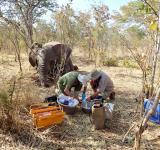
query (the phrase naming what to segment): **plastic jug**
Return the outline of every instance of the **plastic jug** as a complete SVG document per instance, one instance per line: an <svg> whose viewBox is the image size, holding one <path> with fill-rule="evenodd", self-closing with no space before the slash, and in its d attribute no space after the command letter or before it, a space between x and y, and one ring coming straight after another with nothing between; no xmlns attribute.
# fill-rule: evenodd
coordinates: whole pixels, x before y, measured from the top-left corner
<svg viewBox="0 0 160 150"><path fill-rule="evenodd" d="M86 93L84 91L82 94L82 108L86 108L87 106L86 97Z"/></svg>

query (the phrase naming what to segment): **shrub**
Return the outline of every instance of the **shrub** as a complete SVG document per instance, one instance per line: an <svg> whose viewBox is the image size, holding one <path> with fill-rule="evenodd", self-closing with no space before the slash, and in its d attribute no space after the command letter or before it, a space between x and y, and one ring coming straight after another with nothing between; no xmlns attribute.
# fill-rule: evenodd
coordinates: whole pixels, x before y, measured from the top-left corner
<svg viewBox="0 0 160 150"><path fill-rule="evenodd" d="M117 67L118 66L118 62L119 62L117 58L110 58L106 59L103 63L104 66L110 66Z"/></svg>
<svg viewBox="0 0 160 150"><path fill-rule="evenodd" d="M13 124L13 120L14 116L15 113L13 109L14 105L9 97L9 93L8 90L4 89L1 89L0 92L0 107L1 113L0 117L1 123L2 121L1 127L6 129L10 128Z"/></svg>
<svg viewBox="0 0 160 150"><path fill-rule="evenodd" d="M138 68L138 66L134 60L127 58L126 58L122 60L121 63L122 66L128 68Z"/></svg>
<svg viewBox="0 0 160 150"><path fill-rule="evenodd" d="M21 96L19 92L19 84L15 82L17 81L12 82L12 80L10 85L6 84L3 86L3 90L1 87L0 92L0 120L2 123L0 124L0 128L1 128L5 131L11 131L13 130L18 132L19 128L20 130L19 126L24 126L24 122L25 123L21 118L20 115L23 116L24 116L24 110L26 106L26 101L21 99Z"/></svg>

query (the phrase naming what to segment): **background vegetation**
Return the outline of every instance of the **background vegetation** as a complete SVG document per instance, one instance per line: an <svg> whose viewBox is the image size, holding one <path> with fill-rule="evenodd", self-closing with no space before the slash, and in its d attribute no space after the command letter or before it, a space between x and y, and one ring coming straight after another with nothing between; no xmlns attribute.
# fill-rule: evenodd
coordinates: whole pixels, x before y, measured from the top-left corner
<svg viewBox="0 0 160 150"><path fill-rule="evenodd" d="M4 69L11 64L16 63L18 67L19 73L17 76L2 82L2 88L0 91L0 119L2 123L0 127L6 131L15 131L19 133L25 124L21 118L17 119L17 116L29 113L28 112L30 103L29 99L39 98L39 94L26 92L32 88L27 88L26 82L22 84L21 80L26 77L23 76L28 74L24 60L28 59L28 54L33 43L33 42L46 43L50 41L58 41L69 45L78 55L82 53L80 60L83 56L87 61L85 65L93 62L95 67L115 67L115 71L118 67L131 68L132 70L137 69L142 73L140 77L142 85L140 89L141 93L138 99L141 104L141 108L140 115L143 116L143 102L144 98L151 98L155 97L159 84L160 75L159 70L160 31L160 4L158 0L134 0L121 7L119 13L118 11L111 14L108 6L101 3L93 5L89 11L76 11L72 6L72 1L65 5L59 6L55 0L0 0L0 47L1 61L0 59L1 66L6 65ZM139 137L135 146L139 150L140 144L141 134L145 131L149 115L147 119L142 117L138 134ZM52 17L47 21L43 20L41 16L48 11L52 11ZM30 129L27 124L25 128ZM155 102L159 102L157 98ZM10 55L12 58L10 61Z"/></svg>

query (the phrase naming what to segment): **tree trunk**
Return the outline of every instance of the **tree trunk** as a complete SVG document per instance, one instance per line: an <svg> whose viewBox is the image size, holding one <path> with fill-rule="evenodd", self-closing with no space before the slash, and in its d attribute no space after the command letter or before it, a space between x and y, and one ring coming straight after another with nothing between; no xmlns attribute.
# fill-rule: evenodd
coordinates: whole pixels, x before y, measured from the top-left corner
<svg viewBox="0 0 160 150"><path fill-rule="evenodd" d="M10 41L11 41L14 47L15 51L15 58L17 58L19 65L20 72L22 73L23 70L22 69L21 56L21 52L19 42L18 36L16 31L17 31L14 27L14 37L12 37L14 38L10 37Z"/></svg>
<svg viewBox="0 0 160 150"><path fill-rule="evenodd" d="M142 133L144 132L147 126L147 123L149 119L154 113L156 109L159 102L160 92L160 86L156 94L156 96L154 100L153 106L152 107L148 112L142 121L141 124L136 133L134 149L136 150L140 150L140 145ZM156 41L156 48L154 53L153 64L152 62L152 67L151 82L150 81L151 86L149 94L150 97L153 96L153 92L154 86L155 76L157 68L157 64L158 56L160 49L160 31L159 33L160 25L160 1L158 5L159 9L158 16L158 20L157 32ZM148 4L146 1L144 2Z"/></svg>
<svg viewBox="0 0 160 150"><path fill-rule="evenodd" d="M28 26L28 30L27 28L28 34L27 39L28 43L29 47L30 45L30 48L33 43L33 36L32 25Z"/></svg>
<svg viewBox="0 0 160 150"><path fill-rule="evenodd" d="M142 134L146 128L147 127L147 123L150 117L154 114L156 109L159 102L160 92L160 86L159 88L156 95L152 108L149 110L147 114L144 118L137 132L136 133L135 143L134 148L136 150L140 150L140 143Z"/></svg>
<svg viewBox="0 0 160 150"><path fill-rule="evenodd" d="M158 55L160 51L160 31L159 33L160 25L160 3L159 1L159 5L158 8L159 6L158 20L157 32L156 41L156 49L154 55L152 67L152 71L151 82L150 97L151 96L153 95L154 83L155 79L155 75L157 67L157 63Z"/></svg>

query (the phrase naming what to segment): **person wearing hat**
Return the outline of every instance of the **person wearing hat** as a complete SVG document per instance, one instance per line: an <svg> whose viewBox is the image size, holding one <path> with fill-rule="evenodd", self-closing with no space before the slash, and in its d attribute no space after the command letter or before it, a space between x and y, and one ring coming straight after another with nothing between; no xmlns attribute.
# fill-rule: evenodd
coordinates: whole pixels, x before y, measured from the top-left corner
<svg viewBox="0 0 160 150"><path fill-rule="evenodd" d="M91 81L90 79L90 84L94 92L95 93L86 99L89 100L96 98L99 94L102 95L103 99L106 99L108 96L110 100L114 100L115 98L114 86L113 82L109 76L104 72L103 71L94 69L94 70L91 71L90 75Z"/></svg>
<svg viewBox="0 0 160 150"><path fill-rule="evenodd" d="M80 90L84 88L85 89L86 89L87 83L89 80L89 76L80 74L80 73L76 71L71 71L73 72L69 72L64 75L63 76L59 78L58 82L58 86L60 93L62 93L67 96L73 97L77 99L78 99L78 95L79 91L82 91ZM74 89L74 90L72 93L71 90L73 87Z"/></svg>

